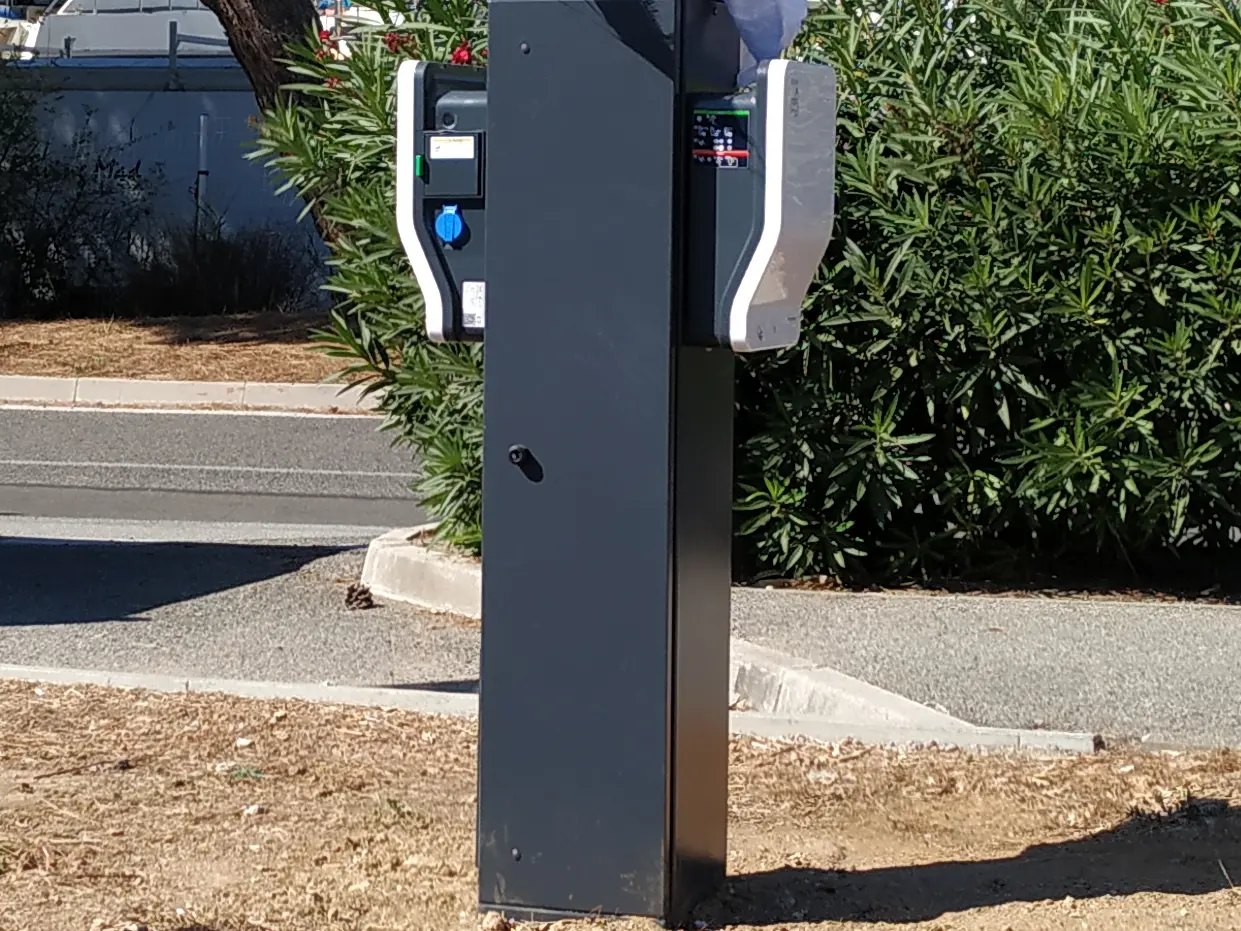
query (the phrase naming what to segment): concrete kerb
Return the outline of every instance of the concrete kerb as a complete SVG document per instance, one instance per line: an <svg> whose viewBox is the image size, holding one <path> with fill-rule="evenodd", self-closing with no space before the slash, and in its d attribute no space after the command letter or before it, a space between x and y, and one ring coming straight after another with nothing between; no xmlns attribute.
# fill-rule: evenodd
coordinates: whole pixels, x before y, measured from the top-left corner
<svg viewBox="0 0 1241 931"><path fill-rule="evenodd" d="M732 690L755 710L785 718L815 717L861 724L905 728L959 728L966 723L948 714L823 666L816 666L808 661L734 638L731 643Z"/></svg>
<svg viewBox="0 0 1241 931"><path fill-rule="evenodd" d="M932 742L982 748L1016 748L1092 752L1100 747L1096 735L1064 732L981 727L812 662L732 638L730 672L735 731L763 736L784 737L801 736L831 742L850 737L877 743L914 744ZM435 523L413 528L393 530L371 541L361 577L375 595L432 610L481 619L481 563L420 542Z"/></svg>
<svg viewBox="0 0 1241 931"><path fill-rule="evenodd" d="M77 389L77 379L51 377L2 375L0 379L0 398L6 401L54 403L66 403L75 401Z"/></svg>
<svg viewBox="0 0 1241 931"><path fill-rule="evenodd" d="M101 671L0 665L0 678L63 685L94 685L126 689L139 689L167 693L218 693L265 700L275 699L300 700L333 704L399 708L421 713L460 716L477 714L477 696L472 694L305 683L279 683Z"/></svg>
<svg viewBox="0 0 1241 931"><path fill-rule="evenodd" d="M74 400L84 403L131 405L180 403L191 404L218 404L241 405L244 392L244 382L200 382L140 380L101 378L78 378Z"/></svg>
<svg viewBox="0 0 1241 931"><path fill-rule="evenodd" d="M368 547L362 574L362 582L378 597L412 604L431 611L451 613L475 619L481 619L481 563L438 548L415 542L437 526L433 523L413 528L392 530L372 540Z"/></svg>
<svg viewBox="0 0 1241 931"><path fill-rule="evenodd" d="M88 670L0 665L0 679L69 686L86 685L167 693L225 694L261 700L292 700L331 704L400 709L425 714L464 717L477 716L478 698L477 694L304 683L279 683ZM1041 744L1024 739L1022 733L1000 729L906 728L877 725L863 725L820 719L735 711L730 713L730 731L735 734L782 740L808 740L831 745L853 739L874 745L966 747L988 750L1041 750L1083 752L1090 750L1055 742Z"/></svg>
<svg viewBox="0 0 1241 931"><path fill-rule="evenodd" d="M329 411L372 411L378 406L378 398L373 395L363 397L359 389L344 390L343 386L334 384L299 384L248 382L209 382L100 378L63 378L32 376L0 375L0 402L10 402L129 406L153 405L172 407L189 407L215 405L251 409L287 409Z"/></svg>

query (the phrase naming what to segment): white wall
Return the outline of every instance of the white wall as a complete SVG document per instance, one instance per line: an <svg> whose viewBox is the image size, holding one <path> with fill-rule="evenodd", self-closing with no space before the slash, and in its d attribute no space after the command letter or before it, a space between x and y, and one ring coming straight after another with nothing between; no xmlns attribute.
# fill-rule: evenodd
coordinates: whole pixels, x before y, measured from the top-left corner
<svg viewBox="0 0 1241 931"><path fill-rule="evenodd" d="M167 71L149 68L151 89L108 88L108 84L140 85L131 69L124 81L101 80L91 89L90 75L107 69L74 69L70 86L44 95L43 125L54 141L68 146L77 134L87 133L95 151L108 154L127 167L140 162L144 174L159 181L153 204L157 220L193 222L195 209L194 190L199 164L200 115L207 115L207 175L205 205L233 229L263 225L286 227L292 232L310 234L311 223L297 221L302 204L292 193L275 194L279 181L260 163L244 157L257 135L257 107L248 86L189 90L166 90ZM182 83L211 84L200 77Z"/></svg>

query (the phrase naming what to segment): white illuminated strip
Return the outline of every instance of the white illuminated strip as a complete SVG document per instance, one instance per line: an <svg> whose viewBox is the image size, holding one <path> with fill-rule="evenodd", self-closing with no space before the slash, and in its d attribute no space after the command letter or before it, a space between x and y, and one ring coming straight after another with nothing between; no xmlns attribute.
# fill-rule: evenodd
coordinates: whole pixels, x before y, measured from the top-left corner
<svg viewBox="0 0 1241 931"><path fill-rule="evenodd" d="M416 85L415 76L420 62L409 60L400 65L397 76L396 159L396 205L398 234L424 299L424 311L428 338L434 342L445 342L445 310L441 293L428 259L419 242L415 225L421 218L415 217L414 208L415 163L417 132L414 115Z"/></svg>
<svg viewBox="0 0 1241 931"><path fill-rule="evenodd" d="M787 60L777 59L768 63L768 94L766 102L766 130L763 228L753 254L739 284L729 311L729 337L733 351L742 352L765 348L750 345L748 329L749 311L778 245L782 221L782 196L784 165L784 120Z"/></svg>

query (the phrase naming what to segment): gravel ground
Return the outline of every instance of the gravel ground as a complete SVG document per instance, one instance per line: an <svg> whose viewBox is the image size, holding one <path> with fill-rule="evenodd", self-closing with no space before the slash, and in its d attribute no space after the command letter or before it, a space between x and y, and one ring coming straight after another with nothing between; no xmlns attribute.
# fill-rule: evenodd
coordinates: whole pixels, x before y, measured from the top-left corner
<svg viewBox="0 0 1241 931"><path fill-rule="evenodd" d="M1181 745L1241 744L1241 608L1224 606L968 596L849 595L749 589L734 592L733 632L744 639L813 660L977 724L1022 728L1042 727L1104 734L1112 738L1141 738Z"/></svg>
<svg viewBox="0 0 1241 931"><path fill-rule="evenodd" d="M506 928L476 915L477 876L474 870L475 732L472 722L396 711L182 693L167 695L86 686L59 687L0 681L0 928L11 931L148 929L152 931L336 931ZM730 754L730 877L726 888L695 915L702 929L810 931L1236 931L1241 898L1228 877L1241 875L1241 754L1228 751L1182 754L1105 753L1073 758L889 750L738 739ZM557 924L556 931L655 931L651 921L594 919Z"/></svg>
<svg viewBox="0 0 1241 931"><path fill-rule="evenodd" d="M6 663L223 678L458 689L475 687L479 633L476 623L391 604L368 610L349 610L345 604L346 588L360 576L365 549L318 545L284 545L270 541L261 543L81 543L70 545L7 545L0 549L5 567L0 576L0 653Z"/></svg>
<svg viewBox="0 0 1241 931"><path fill-rule="evenodd" d="M477 687L478 627L393 604L366 611L346 610L343 591L360 573L364 552L329 539L281 540L279 525L270 525L262 541L202 534L198 542L81 542L67 546L20 539L0 546L0 654L7 663L232 678L370 685L416 685L462 691ZM733 632L744 639L810 659L978 724L1047 728L1101 733L1111 740L1142 737L1174 745L1241 745L1241 608L980 597L855 596L738 589L733 602ZM187 534L178 524L168 535Z"/></svg>

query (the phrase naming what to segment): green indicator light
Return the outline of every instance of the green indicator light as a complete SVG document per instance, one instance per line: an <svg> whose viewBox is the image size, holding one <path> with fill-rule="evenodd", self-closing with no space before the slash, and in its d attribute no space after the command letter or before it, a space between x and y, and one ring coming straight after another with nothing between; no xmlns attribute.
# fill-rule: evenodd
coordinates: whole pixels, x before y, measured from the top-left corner
<svg viewBox="0 0 1241 931"><path fill-rule="evenodd" d="M414 168L415 177L421 178L423 176L424 166L424 156L420 154L415 155Z"/></svg>
<svg viewBox="0 0 1241 931"><path fill-rule="evenodd" d="M739 116L748 116L750 111L742 109L740 110L694 110L695 115Z"/></svg>

